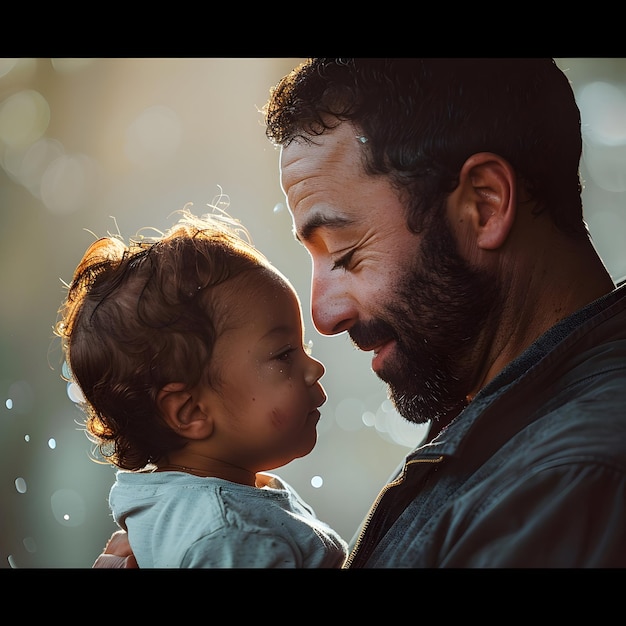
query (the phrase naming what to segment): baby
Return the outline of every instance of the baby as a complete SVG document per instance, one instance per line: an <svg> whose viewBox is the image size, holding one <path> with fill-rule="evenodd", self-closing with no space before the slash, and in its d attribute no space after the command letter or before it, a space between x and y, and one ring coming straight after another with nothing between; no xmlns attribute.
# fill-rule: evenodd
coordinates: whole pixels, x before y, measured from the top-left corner
<svg viewBox="0 0 626 626"><path fill-rule="evenodd" d="M325 370L305 346L301 305L292 284L252 245L245 227L222 211L195 217L186 206L175 226L158 238L140 237L127 246L117 235L99 239L88 248L75 272L55 328L73 379L83 392L87 434L108 461L119 469L108 500L116 523L126 531L139 568L340 568L347 554L347 544L336 532L320 520L289 484L269 472L311 452L317 441L316 427L326 395L319 381Z"/></svg>

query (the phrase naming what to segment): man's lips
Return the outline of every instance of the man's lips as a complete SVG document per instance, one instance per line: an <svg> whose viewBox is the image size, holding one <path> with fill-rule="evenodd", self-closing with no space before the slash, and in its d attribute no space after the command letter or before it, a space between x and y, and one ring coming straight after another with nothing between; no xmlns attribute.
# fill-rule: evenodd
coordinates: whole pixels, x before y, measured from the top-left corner
<svg viewBox="0 0 626 626"><path fill-rule="evenodd" d="M359 341L352 339L354 345L360 350L364 352L368 352L373 351L376 355L384 345L394 340L392 337L387 337L387 338L379 340L375 342L371 342Z"/></svg>
<svg viewBox="0 0 626 626"><path fill-rule="evenodd" d="M389 357L389 352L397 342L397 338L391 327L387 323L380 322L367 324L361 323L352 327L349 332L350 338L354 346L360 350L366 352L373 352L372 369L376 374L382 369L384 360Z"/></svg>
<svg viewBox="0 0 626 626"><path fill-rule="evenodd" d="M374 372L377 373L382 369L385 360L395 344L395 339L389 339L389 340L370 349L374 352L371 367Z"/></svg>

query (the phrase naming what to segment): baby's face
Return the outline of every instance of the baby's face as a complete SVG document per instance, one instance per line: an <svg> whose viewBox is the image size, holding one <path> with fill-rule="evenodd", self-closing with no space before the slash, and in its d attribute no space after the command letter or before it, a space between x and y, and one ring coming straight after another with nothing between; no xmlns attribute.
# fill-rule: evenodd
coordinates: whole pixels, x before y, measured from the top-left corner
<svg viewBox="0 0 626 626"><path fill-rule="evenodd" d="M322 364L311 356L304 342L301 306L294 290L282 276L268 269L242 280L242 286L233 297L237 299L237 325L217 338L211 361L220 381L215 388L205 390L207 406L211 406L221 444L220 448L226 462L255 472L273 469L309 453L315 445L317 438L316 426L320 416L318 408L326 401L326 395L319 381L325 370ZM250 296L251 282L254 287Z"/></svg>

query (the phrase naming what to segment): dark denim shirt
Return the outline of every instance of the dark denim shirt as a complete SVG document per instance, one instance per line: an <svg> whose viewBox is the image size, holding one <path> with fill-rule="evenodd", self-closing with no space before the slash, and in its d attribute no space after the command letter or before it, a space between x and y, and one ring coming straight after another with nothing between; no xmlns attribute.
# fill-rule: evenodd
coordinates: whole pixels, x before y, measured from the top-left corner
<svg viewBox="0 0 626 626"><path fill-rule="evenodd" d="M412 451L388 485L383 488L365 521L347 565L351 567L398 568L451 567L626 567L626 284L556 324L494 378L436 438Z"/></svg>

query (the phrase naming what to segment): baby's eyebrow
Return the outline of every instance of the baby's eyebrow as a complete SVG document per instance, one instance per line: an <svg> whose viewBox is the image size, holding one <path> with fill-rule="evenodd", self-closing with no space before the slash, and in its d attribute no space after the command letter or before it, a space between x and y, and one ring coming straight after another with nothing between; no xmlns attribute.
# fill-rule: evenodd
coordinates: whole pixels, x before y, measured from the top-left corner
<svg viewBox="0 0 626 626"><path fill-rule="evenodd" d="M262 339L277 337L281 337L286 336L294 332L293 326L286 324L282 324L273 327L262 336Z"/></svg>

